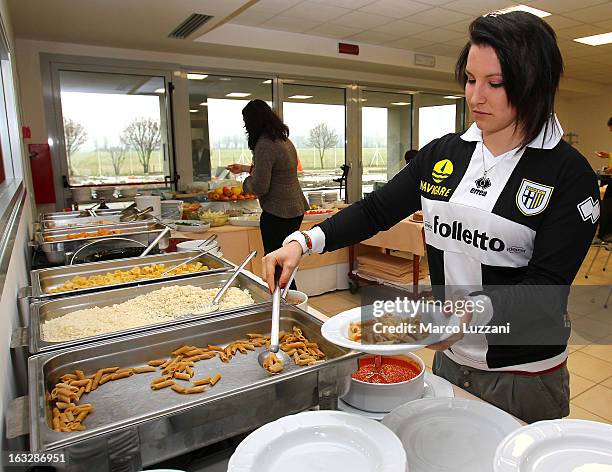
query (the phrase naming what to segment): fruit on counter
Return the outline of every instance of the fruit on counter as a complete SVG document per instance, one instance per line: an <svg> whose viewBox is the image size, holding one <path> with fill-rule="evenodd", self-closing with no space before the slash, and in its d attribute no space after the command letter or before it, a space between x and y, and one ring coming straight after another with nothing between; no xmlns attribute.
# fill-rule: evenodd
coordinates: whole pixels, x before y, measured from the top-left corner
<svg viewBox="0 0 612 472"><path fill-rule="evenodd" d="M222 195L224 192L222 187L218 187L212 191L212 193L218 195Z"/></svg>
<svg viewBox="0 0 612 472"><path fill-rule="evenodd" d="M242 187L236 186L232 187L231 186L231 191L233 195L238 196L242 195L243 191Z"/></svg>

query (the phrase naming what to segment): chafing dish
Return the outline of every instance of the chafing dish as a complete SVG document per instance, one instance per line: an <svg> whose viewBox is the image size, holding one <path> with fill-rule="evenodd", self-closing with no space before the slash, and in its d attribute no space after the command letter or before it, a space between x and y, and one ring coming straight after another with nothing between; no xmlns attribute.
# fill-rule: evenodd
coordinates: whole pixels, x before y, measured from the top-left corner
<svg viewBox="0 0 612 472"><path fill-rule="evenodd" d="M42 249L50 263L69 263L76 251L91 242L91 247L87 248L89 252L93 252L105 249L113 249L127 247L145 247L151 242L166 228L157 222L143 221L128 223L120 223L113 225L108 225L101 228L91 228L85 232L94 232L98 229L111 230L119 230L119 234L86 237L73 239L66 239L70 234L83 232L85 228L76 228L49 230L35 233L34 242ZM168 246L169 237L164 237L159 245L162 250ZM86 252L82 251L80 256L86 256Z"/></svg>
<svg viewBox="0 0 612 472"><path fill-rule="evenodd" d="M347 351L326 341L320 334L321 321L302 310L284 305L281 314L281 329L288 331L297 325L311 341L317 342L328 359L312 366L298 367L291 362L280 375L270 376L257 363L257 351L237 355L226 365L217 358L196 363L195 379L221 372L222 377L218 384L201 394L181 395L167 389L153 392L148 385L160 372L140 374L106 384L82 399L81 403L92 403L96 409L85 421L86 431L70 433L56 433L51 428L51 413L46 396L61 375L79 369L87 375L103 367L115 366L126 367L145 365L150 359L168 357L172 351L185 344L200 346L211 344L224 345L243 336L248 332L268 333L271 313L269 306L149 332L143 335L118 338L90 345L34 356L29 359L29 403L30 445L33 452L56 452L65 454L66 463L57 467L63 469L100 470L135 470L256 428L272 420L319 405L333 408L337 398L347 393L351 373L357 366L358 353Z"/></svg>
<svg viewBox="0 0 612 472"><path fill-rule="evenodd" d="M44 213L40 213L39 220L41 223L46 220L60 220L82 218L87 217L91 217L91 213L85 210L79 211L55 212ZM122 209L94 209L95 213L100 216L120 215Z"/></svg>
<svg viewBox="0 0 612 472"><path fill-rule="evenodd" d="M178 320L95 336L62 342L46 342L41 339L41 325L46 321L77 310L98 307L111 306L164 287L180 285L191 285L203 288L220 288L231 274L223 272L209 275L202 275L176 280L167 280L143 285L111 290L101 291L87 294L31 303L29 313L29 349L32 354L95 342L117 336L188 322L195 319L200 319L224 313L235 312L245 307L238 307L209 314L202 314L191 317L186 316ZM266 287L246 274L241 272L231 286L248 289L256 304L262 304L270 302L270 296Z"/></svg>
<svg viewBox="0 0 612 472"><path fill-rule="evenodd" d="M233 268L232 264L225 260L209 254L205 254L195 259L191 263L200 262L209 267L210 270L179 275L164 276L163 278L142 279L134 282L127 282L61 292L51 292L50 290L61 285L76 276L86 277L105 274L119 270L126 271L138 267L143 267L155 264L165 264L167 268L173 267L197 255L200 251L188 251L190 252L171 253L141 257L119 259L108 261L56 267L31 271L31 298L43 300L72 296L99 291L158 282L162 280L172 280L226 271Z"/></svg>

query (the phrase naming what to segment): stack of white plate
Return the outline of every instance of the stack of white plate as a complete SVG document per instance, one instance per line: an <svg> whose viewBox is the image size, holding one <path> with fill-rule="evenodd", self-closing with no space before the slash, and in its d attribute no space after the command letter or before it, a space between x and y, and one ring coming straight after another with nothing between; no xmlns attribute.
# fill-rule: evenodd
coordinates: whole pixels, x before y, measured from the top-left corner
<svg viewBox="0 0 612 472"><path fill-rule="evenodd" d="M183 202L180 200L161 200L161 218L171 220L180 220L182 215L182 206Z"/></svg>
<svg viewBox="0 0 612 472"><path fill-rule="evenodd" d="M284 417L260 427L244 439L236 449L229 462L228 472L276 472L280 471L309 472L349 471L354 472L406 472L406 454L398 438L390 431L379 423L366 418L337 411L310 411Z"/></svg>
<svg viewBox="0 0 612 472"><path fill-rule="evenodd" d="M541 421L522 427L506 437L498 446L493 465L493 471L498 472L603 472L612 471L612 425L592 421L563 419L557 420Z"/></svg>
<svg viewBox="0 0 612 472"><path fill-rule="evenodd" d="M316 205L320 207L324 206L323 205L323 192L310 192L308 195L308 201L309 205Z"/></svg>
<svg viewBox="0 0 612 472"><path fill-rule="evenodd" d="M408 460L408 471L413 472L492 472L497 447L507 435L511 434L521 426L519 422L506 412L482 401L459 398L428 398L407 403L395 409L383 418L382 424L391 429L403 444ZM533 470L520 468L515 471L525 472ZM562 469L548 468L547 472L558 471Z"/></svg>
<svg viewBox="0 0 612 472"><path fill-rule="evenodd" d="M331 203L335 202L338 198L338 192L336 191L327 191L329 192L324 192L324 202L327 203Z"/></svg>

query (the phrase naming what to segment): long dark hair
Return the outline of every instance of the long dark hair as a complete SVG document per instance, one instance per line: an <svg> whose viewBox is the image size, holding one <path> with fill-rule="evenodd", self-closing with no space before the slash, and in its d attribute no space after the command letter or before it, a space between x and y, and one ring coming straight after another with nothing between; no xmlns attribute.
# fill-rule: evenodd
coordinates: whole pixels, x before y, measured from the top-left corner
<svg viewBox="0 0 612 472"><path fill-rule="evenodd" d="M268 105L265 101L257 99L251 101L243 108L242 113L248 139L248 146L253 151L258 141L262 134L272 140L280 139L286 141L289 135L289 129L280 119Z"/></svg>
<svg viewBox="0 0 612 472"><path fill-rule="evenodd" d="M493 13L474 19L469 28L470 39L460 54L456 64L455 73L457 80L465 87L467 78L465 72L469 50L472 44L492 47L495 51L501 66L504 86L509 102L517 111L516 123L524 134L520 147L524 147L536 138L554 112L554 101L563 69L563 60L557 44L555 32L545 21L530 13L516 11L507 13Z"/></svg>

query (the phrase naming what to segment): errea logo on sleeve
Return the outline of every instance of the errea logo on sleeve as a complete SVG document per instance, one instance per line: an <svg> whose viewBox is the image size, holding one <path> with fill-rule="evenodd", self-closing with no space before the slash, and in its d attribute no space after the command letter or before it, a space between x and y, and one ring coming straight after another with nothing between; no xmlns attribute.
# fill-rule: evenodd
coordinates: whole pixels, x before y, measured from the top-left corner
<svg viewBox="0 0 612 472"><path fill-rule="evenodd" d="M590 196L577 205L578 210L582 218L585 222L589 220L594 224L598 221L600 214L600 205L598 200L595 200Z"/></svg>

